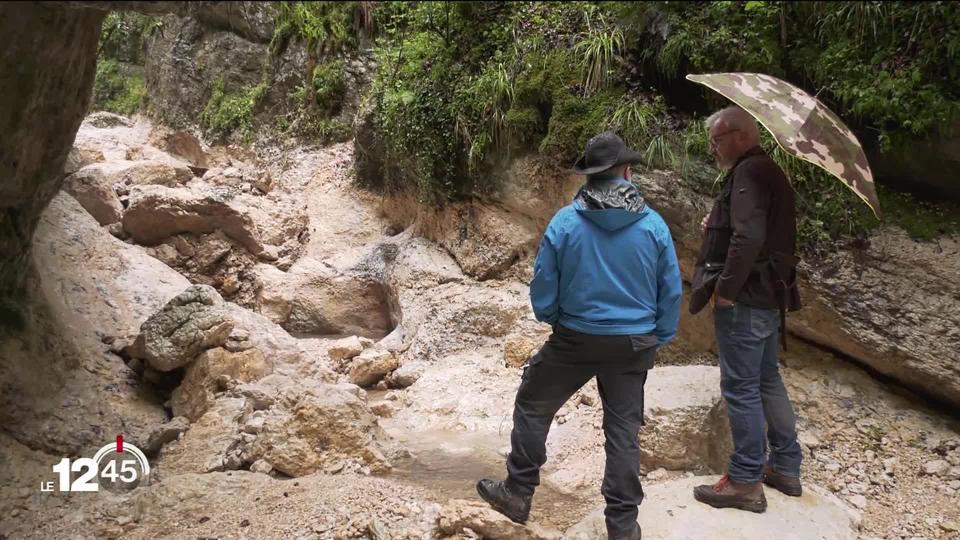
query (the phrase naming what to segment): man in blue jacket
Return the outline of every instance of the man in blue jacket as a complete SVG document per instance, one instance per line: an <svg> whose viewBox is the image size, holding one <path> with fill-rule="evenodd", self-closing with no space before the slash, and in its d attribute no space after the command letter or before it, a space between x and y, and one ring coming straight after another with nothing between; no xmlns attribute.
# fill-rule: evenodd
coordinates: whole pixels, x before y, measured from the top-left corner
<svg viewBox="0 0 960 540"><path fill-rule="evenodd" d="M640 539L637 517L643 494L639 478L639 453L638 432L643 420L643 392L648 370L653 368L656 350L674 337L678 324L682 286L676 254L669 229L662 218L645 203L637 187L630 180L630 166L641 161L639 154L629 149L617 135L607 131L590 140L574 171L588 177L572 204L560 209L550 222L540 244L529 294L536 318L553 326L553 334L525 368L515 401L510 453L507 460L508 478L504 481L482 480L476 485L479 493L491 506L516 522L523 523L528 519L533 492L539 484L539 469L546 462L545 443L552 420L561 406L591 378L596 377L604 412L606 464L601 490L607 504L605 514L609 538Z"/></svg>

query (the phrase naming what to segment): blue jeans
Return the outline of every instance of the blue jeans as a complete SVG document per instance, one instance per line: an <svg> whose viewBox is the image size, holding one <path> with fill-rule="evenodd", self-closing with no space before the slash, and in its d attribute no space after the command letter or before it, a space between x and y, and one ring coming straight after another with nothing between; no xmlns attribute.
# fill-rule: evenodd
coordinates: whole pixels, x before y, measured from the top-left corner
<svg viewBox="0 0 960 540"><path fill-rule="evenodd" d="M778 473L799 478L802 454L797 438L795 414L780 375L778 363L778 343L779 313L775 310L760 309L737 303L731 307L714 307L714 318L721 373L721 391L727 405L734 446L728 469L729 478L739 482L755 482L761 480L764 466L768 462ZM767 456L769 440L769 462Z"/></svg>

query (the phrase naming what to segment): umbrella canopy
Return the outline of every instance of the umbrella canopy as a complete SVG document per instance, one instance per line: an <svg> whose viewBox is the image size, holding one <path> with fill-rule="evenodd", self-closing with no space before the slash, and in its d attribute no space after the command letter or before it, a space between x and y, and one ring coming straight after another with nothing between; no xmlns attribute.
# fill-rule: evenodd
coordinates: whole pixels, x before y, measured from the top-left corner
<svg viewBox="0 0 960 540"><path fill-rule="evenodd" d="M871 171L862 147L850 129L831 111L815 98L789 83L769 75L753 73L715 73L711 74L687 75L688 80L709 87L734 102L754 117L773 135L777 143L788 153L822 168L840 180L870 206L876 216L880 218L880 208Z"/></svg>

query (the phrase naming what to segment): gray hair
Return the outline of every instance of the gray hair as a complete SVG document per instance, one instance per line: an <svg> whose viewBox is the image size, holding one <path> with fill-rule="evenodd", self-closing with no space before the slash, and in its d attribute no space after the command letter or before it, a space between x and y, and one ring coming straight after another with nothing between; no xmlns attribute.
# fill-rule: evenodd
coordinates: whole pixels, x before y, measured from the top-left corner
<svg viewBox="0 0 960 540"><path fill-rule="evenodd" d="M717 122L722 122L731 128L740 130L747 136L749 140L759 142L759 127L757 121L748 113L741 108L736 106L730 106L714 113L705 120L705 126L707 130L711 129Z"/></svg>

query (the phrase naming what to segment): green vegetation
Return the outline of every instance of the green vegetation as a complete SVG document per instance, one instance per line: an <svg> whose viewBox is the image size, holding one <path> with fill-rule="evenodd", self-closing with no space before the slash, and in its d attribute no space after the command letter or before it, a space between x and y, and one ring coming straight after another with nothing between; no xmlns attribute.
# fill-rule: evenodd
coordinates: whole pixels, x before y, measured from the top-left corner
<svg viewBox="0 0 960 540"><path fill-rule="evenodd" d="M352 2L319 1L315 2L280 2L275 23L275 30L270 46L275 55L286 46L289 39L295 35L305 39L315 55L329 54L357 45L358 29L369 30L371 26L372 2Z"/></svg>
<svg viewBox="0 0 960 540"><path fill-rule="evenodd" d="M127 116L131 115L137 111L146 92L144 77L126 66L113 59L102 59L98 61L94 89L94 98L95 108Z"/></svg>
<svg viewBox="0 0 960 540"><path fill-rule="evenodd" d="M491 172L507 159L528 152L539 152L563 166L572 165L590 136L611 128L646 156L648 166L673 170L693 185L710 192L719 172L712 165L702 118L728 102L717 94L683 80L688 72L757 71L785 78L817 96L852 127L868 149L907 149L913 140L940 137L960 119L960 4L945 2L568 2L562 3L428 2L280 2L270 52L279 56L293 38L307 46L308 61L302 84L290 97L297 111L274 116L276 128L323 142L346 140L352 128L342 112L347 84L343 61L372 41L377 70L368 95L372 123L387 166L378 188L414 192L423 202L441 204L447 200L481 194L494 188ZM817 168L788 156L768 137L763 144L787 172L797 190L801 207L800 233L803 244L811 247L863 233L879 223L852 192ZM112 14L103 27L96 93L98 106L126 114L136 110L143 93L143 81L122 67L122 62L139 62L143 39L157 28L157 18ZM266 92L266 83L226 92L222 81L216 81L200 122L210 136L223 137L235 132L249 140L254 116ZM882 187L878 190L885 217L919 238L932 238L944 231L960 231L960 209L943 205L928 205Z"/></svg>
<svg viewBox="0 0 960 540"><path fill-rule="evenodd" d="M320 109L330 115L338 114L343 103L346 86L344 78L344 65L342 61L337 60L316 65L313 71L311 79L314 92L315 103Z"/></svg>
<svg viewBox="0 0 960 540"><path fill-rule="evenodd" d="M142 69L144 58L145 40L162 25L160 18L132 13L111 13L105 18L99 40L98 57L94 89L93 110L104 110L128 116L136 112L139 108L146 91Z"/></svg>
<svg viewBox="0 0 960 540"><path fill-rule="evenodd" d="M130 64L143 65L145 60L143 55L145 48L145 40L163 26L160 17L144 15L133 12L112 12L107 15L103 22L99 42L98 57L112 59Z"/></svg>
<svg viewBox="0 0 960 540"><path fill-rule="evenodd" d="M266 84L262 83L245 88L236 93L225 93L223 80L218 80L213 83L211 95L201 117L201 126L207 134L216 138L222 138L236 131L248 142L252 136L252 121L254 110L266 92Z"/></svg>
<svg viewBox="0 0 960 540"><path fill-rule="evenodd" d="M673 169L709 189L718 172L712 166L701 116L728 103L720 96L682 81L685 73L715 71L759 71L788 79L816 95L855 128L866 146L887 149L918 137L935 137L954 124L960 100L960 7L948 2L919 3L893 2L578 2L559 4L511 3L384 3L375 9L379 70L371 93L376 102L376 124L392 165L383 184L389 189L414 189L423 201L439 202L488 190L491 167L504 157L537 150L567 166L578 156L586 139L602 129L612 128L645 154L649 166ZM786 169L798 192L802 214L800 227L803 244L813 246L846 235L857 235L878 224L864 204L835 178L783 152L768 138L764 145ZM930 238L946 227L954 231L957 212L941 205L929 206L881 188L880 197L888 218L919 238Z"/></svg>

